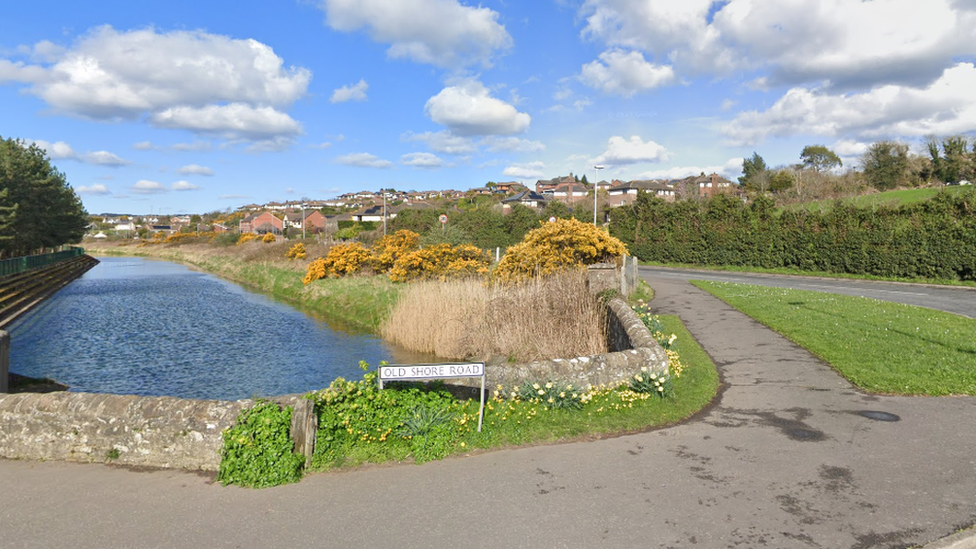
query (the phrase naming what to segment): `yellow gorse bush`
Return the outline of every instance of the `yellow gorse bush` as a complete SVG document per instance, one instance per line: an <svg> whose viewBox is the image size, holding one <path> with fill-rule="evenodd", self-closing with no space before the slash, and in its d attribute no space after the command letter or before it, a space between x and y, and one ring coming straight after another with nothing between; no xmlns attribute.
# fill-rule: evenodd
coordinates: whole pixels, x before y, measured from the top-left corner
<svg viewBox="0 0 976 549"><path fill-rule="evenodd" d="M303 281L305 285L317 279L331 277L338 277L357 272L369 264L372 253L359 242L351 242L334 246L324 258L318 258L309 265Z"/></svg>
<svg viewBox="0 0 976 549"><path fill-rule="evenodd" d="M261 240L264 243L272 243L276 241L276 236L272 233L266 233Z"/></svg>
<svg viewBox="0 0 976 549"><path fill-rule="evenodd" d="M420 240L420 235L412 231L406 230L400 230L392 235L388 235L381 238L373 245L373 268L379 272L386 272L392 269L397 259L402 256L419 248Z"/></svg>
<svg viewBox="0 0 976 549"><path fill-rule="evenodd" d="M529 232L522 242L510 248L495 270L495 277L504 282L514 282L537 276L548 275L564 269L603 262L616 261L627 253L626 245L603 230L592 225L573 219L557 219Z"/></svg>
<svg viewBox="0 0 976 549"><path fill-rule="evenodd" d="M297 243L291 247L286 254L286 258L294 260L295 259L306 259L307 253L304 243Z"/></svg>
<svg viewBox="0 0 976 549"><path fill-rule="evenodd" d="M457 246L452 246L448 244L438 244L403 254L397 259L390 271L390 279L395 282L403 282L413 280L431 278L440 278L487 275L491 260L488 253L472 245L464 244Z"/></svg>
<svg viewBox="0 0 976 549"><path fill-rule="evenodd" d="M259 235L255 233L242 233L237 241L237 245L242 245L250 241L258 239Z"/></svg>

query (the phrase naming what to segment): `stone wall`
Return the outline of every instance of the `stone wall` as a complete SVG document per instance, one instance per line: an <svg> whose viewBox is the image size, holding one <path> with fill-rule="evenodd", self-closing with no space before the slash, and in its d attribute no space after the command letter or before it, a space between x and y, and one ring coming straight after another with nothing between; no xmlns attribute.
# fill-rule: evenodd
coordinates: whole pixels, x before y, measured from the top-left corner
<svg viewBox="0 0 976 549"><path fill-rule="evenodd" d="M219 466L223 430L232 426L242 408L254 406L253 400L221 401L83 393L56 392L52 393L32 393L0 394L0 457L18 459L80 461L194 470L216 471ZM292 405L296 397L283 397L277 401Z"/></svg>
<svg viewBox="0 0 976 549"><path fill-rule="evenodd" d="M638 316L622 298L612 298L608 304L608 335L611 352L584 357L538 361L526 364L489 364L486 368L486 383L491 387L502 385L508 387L526 382L553 380L567 381L581 387L620 383L644 367L661 374L668 371L668 357Z"/></svg>

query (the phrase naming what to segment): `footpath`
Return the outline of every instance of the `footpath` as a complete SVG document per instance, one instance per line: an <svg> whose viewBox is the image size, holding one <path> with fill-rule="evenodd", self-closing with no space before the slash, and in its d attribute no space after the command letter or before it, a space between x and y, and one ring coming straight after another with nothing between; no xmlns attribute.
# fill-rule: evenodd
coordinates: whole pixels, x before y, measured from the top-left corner
<svg viewBox="0 0 976 549"><path fill-rule="evenodd" d="M656 313L678 314L720 367L725 387L714 405L682 425L610 439L496 451L425 464L378 467L335 474L312 475L298 484L263 490L221 487L207 477L175 471L137 471L100 465L0 461L0 523L3 548L72 546L80 548L127 547L512 547L895 548L925 545L976 523L976 397L922 398L871 396L858 391L818 359L716 299L682 281L651 279ZM932 547L976 548L964 533Z"/></svg>

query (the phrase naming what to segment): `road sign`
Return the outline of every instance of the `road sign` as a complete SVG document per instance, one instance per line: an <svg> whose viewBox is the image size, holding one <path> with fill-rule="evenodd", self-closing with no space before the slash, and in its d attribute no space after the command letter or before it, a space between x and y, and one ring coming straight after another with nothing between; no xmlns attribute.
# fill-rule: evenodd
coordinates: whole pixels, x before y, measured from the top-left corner
<svg viewBox="0 0 976 549"><path fill-rule="evenodd" d="M485 362L475 363L453 363L402 365L389 365L379 367L378 378L379 387L382 391L385 381L412 380L423 380L453 378L467 378L480 377L481 381L480 402L478 428L478 433L482 429L485 392ZM446 216L441 215L442 219L446 220Z"/></svg>
<svg viewBox="0 0 976 549"><path fill-rule="evenodd" d="M447 216L448 215L443 214L439 216L439 219L442 224L446 224L448 219Z"/></svg>

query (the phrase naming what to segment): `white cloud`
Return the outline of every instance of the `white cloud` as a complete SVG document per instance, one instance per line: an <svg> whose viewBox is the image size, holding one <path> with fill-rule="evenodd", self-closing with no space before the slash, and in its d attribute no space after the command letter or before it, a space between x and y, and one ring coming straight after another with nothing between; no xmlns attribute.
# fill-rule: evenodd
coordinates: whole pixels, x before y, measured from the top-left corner
<svg viewBox="0 0 976 549"><path fill-rule="evenodd" d="M44 149L52 160L67 159L78 159L78 155L69 144L63 141L59 141L53 143L42 140L33 140L33 143L36 144L39 148Z"/></svg>
<svg viewBox="0 0 976 549"><path fill-rule="evenodd" d="M172 183L172 188L175 191L189 191L198 190L200 187L184 180L183 180Z"/></svg>
<svg viewBox="0 0 976 549"><path fill-rule="evenodd" d="M680 179L691 176L696 176L702 173L708 174L715 173L734 180L742 173L743 158L731 158L724 165L701 166L691 166L675 167L664 169L647 171L639 174L637 179L663 179L667 180L676 179Z"/></svg>
<svg viewBox="0 0 976 549"><path fill-rule="evenodd" d="M531 119L530 115L518 111L512 105L491 96L489 90L477 80L470 79L457 85L447 87L426 102L425 113L435 122L448 127L453 134L461 136L496 135L511 135L521 133L528 129Z"/></svg>
<svg viewBox="0 0 976 549"><path fill-rule="evenodd" d="M952 64L954 59L976 53L976 12L952 0L891 0L883 2L864 2L860 0L793 0L789 2L758 2L751 0L730 0L721 4L708 0L685 0L681 2L618 0L585 0L579 14L586 20L583 35L618 48L636 49L673 64L679 71L724 75L741 68L769 68L771 82L793 84L828 81L841 88L864 87L888 83L923 85L938 77L942 69Z"/></svg>
<svg viewBox="0 0 976 549"><path fill-rule="evenodd" d="M190 164L182 167L177 170L179 174L188 175L192 175L213 176L214 172L211 168L204 166L196 164Z"/></svg>
<svg viewBox="0 0 976 549"><path fill-rule="evenodd" d="M322 149L327 149L331 147L333 143L329 142L321 142L323 143L313 144L309 145L309 148Z"/></svg>
<svg viewBox="0 0 976 549"><path fill-rule="evenodd" d="M364 79L361 79L357 84L344 86L338 89L334 90L333 94L330 100L333 103L340 103L352 100L353 101L367 101L367 95L368 85Z"/></svg>
<svg viewBox="0 0 976 549"><path fill-rule="evenodd" d="M91 164L112 167L118 167L128 165L129 162L110 152L106 151L94 151L81 156L81 161Z"/></svg>
<svg viewBox="0 0 976 549"><path fill-rule="evenodd" d="M499 137L492 136L484 138L482 142L490 152L540 152L545 150L545 145L539 141L535 141L513 137Z"/></svg>
<svg viewBox="0 0 976 549"><path fill-rule="evenodd" d="M455 0L322 0L322 7L326 15L326 23L335 30L349 32L365 29L373 40L391 44L387 52L390 58L404 58L445 68L459 68L478 63L488 67L495 51L509 49L513 39L497 21L498 13L488 8L465 6Z"/></svg>
<svg viewBox="0 0 976 549"><path fill-rule="evenodd" d="M642 53L635 51L624 52L618 48L601 53L598 60L583 65L579 77L580 81L593 88L599 89L608 94L630 97L637 93L643 92L674 83L677 80L672 66L654 64L646 61Z"/></svg>
<svg viewBox="0 0 976 549"><path fill-rule="evenodd" d="M608 141L607 150L592 161L596 164L607 164L613 166L649 162L659 162L668 160L669 155L663 146L653 141L644 142L640 136L635 135L627 139L620 136L612 136Z"/></svg>
<svg viewBox="0 0 976 549"><path fill-rule="evenodd" d="M103 184L96 184L89 186L80 186L75 189L78 194L84 194L100 196L108 195L112 194L107 187Z"/></svg>
<svg viewBox="0 0 976 549"><path fill-rule="evenodd" d="M171 146L173 150L184 152L209 151L211 148L210 142L201 141L197 141L192 143L178 143Z"/></svg>
<svg viewBox="0 0 976 549"><path fill-rule="evenodd" d="M868 151L869 147L868 143L851 140L840 140L834 144L831 148L835 153L842 157L859 157Z"/></svg>
<svg viewBox="0 0 976 549"><path fill-rule="evenodd" d="M153 150L154 146L151 141L142 141L134 144L133 149L142 151Z"/></svg>
<svg viewBox="0 0 976 549"><path fill-rule="evenodd" d="M441 167L445 165L444 160L433 154L424 152L415 152L402 155L401 160L402 164L420 168L432 169Z"/></svg>
<svg viewBox="0 0 976 549"><path fill-rule="evenodd" d="M158 182L147 180L139 180L132 186L132 192L136 194L159 194L167 192L166 186Z"/></svg>
<svg viewBox="0 0 976 549"><path fill-rule="evenodd" d="M425 132L421 134L407 133L402 138L407 141L426 143L429 148L437 152L454 155L467 154L473 153L477 150L477 146L473 140L469 138L455 135L447 130L436 132Z"/></svg>
<svg viewBox="0 0 976 549"><path fill-rule="evenodd" d="M194 131L221 132L231 131L240 136L265 136L271 127L282 127L268 124L269 112L276 113L276 119L287 118L279 109L289 106L306 93L311 74L306 68L283 67L283 62L270 47L254 40L239 40L200 31L178 31L159 33L153 28L122 32L103 25L92 30L66 49L46 48L46 55L53 58L49 63L26 65L0 60L0 81L9 80L26 84L28 92L42 98L54 111L103 120L138 119L147 114L160 125ZM237 125L215 127L193 123L192 118L175 116L180 113L206 114L227 108L242 110L244 105L253 112L251 117L236 116ZM283 131L296 134L297 123L289 119Z"/></svg>
<svg viewBox="0 0 976 549"><path fill-rule="evenodd" d="M833 94L821 89L793 88L766 111L742 111L721 130L735 144L754 144L769 136L782 137L803 134L864 138L868 139L889 136L915 137L930 134L944 135L968 132L976 128L976 96L971 91L976 88L976 67L971 63L961 63L944 71L938 80L923 88L887 85L863 93Z"/></svg>
<svg viewBox="0 0 976 549"><path fill-rule="evenodd" d="M544 173L545 165L541 160L527 163L514 164L507 167L503 170L503 174L507 176L523 179L537 179L543 177Z"/></svg>
<svg viewBox="0 0 976 549"><path fill-rule="evenodd" d="M383 169L392 167L393 163L387 160L381 159L369 153L352 153L346 155L340 156L335 159L337 163L344 165L356 167L375 168Z"/></svg>
<svg viewBox="0 0 976 549"><path fill-rule="evenodd" d="M288 115L269 106L257 107L241 103L234 103L226 105L209 105L202 107L179 106L167 109L153 114L150 118L151 123L161 128L187 129L196 132L219 135L229 139L264 140L284 136L293 136L302 133L301 125Z"/></svg>

